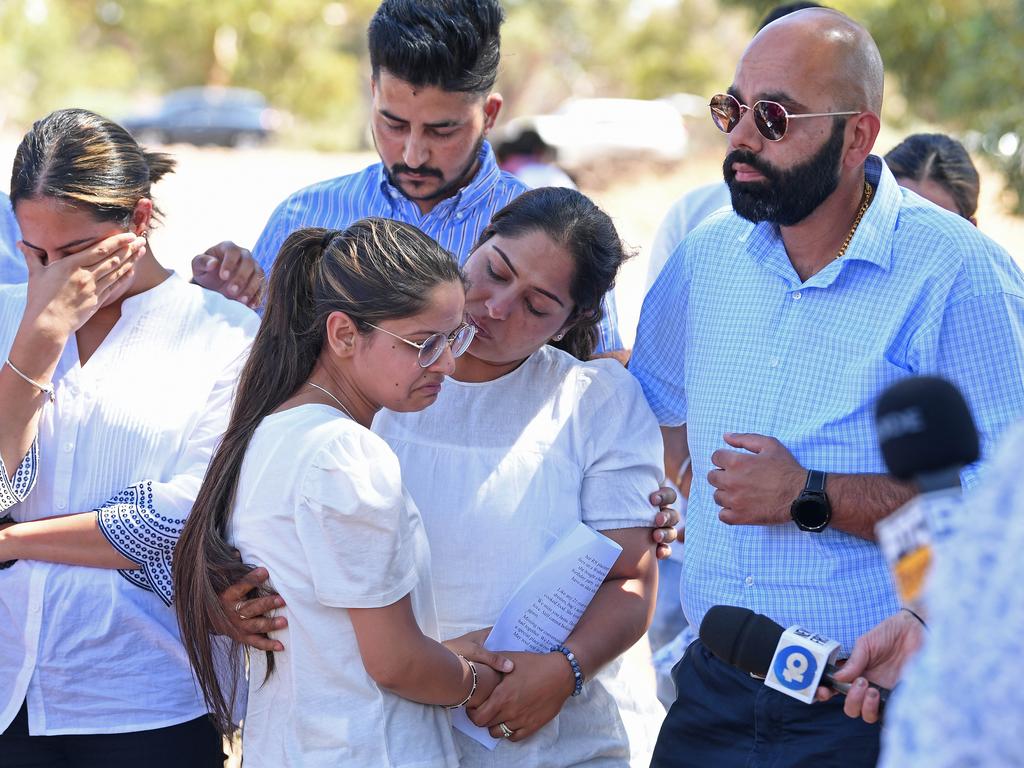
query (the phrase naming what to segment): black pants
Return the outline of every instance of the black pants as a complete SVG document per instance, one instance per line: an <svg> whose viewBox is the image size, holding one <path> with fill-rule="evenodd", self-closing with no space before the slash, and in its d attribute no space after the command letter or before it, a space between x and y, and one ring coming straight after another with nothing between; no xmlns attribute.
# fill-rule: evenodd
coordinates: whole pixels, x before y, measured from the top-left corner
<svg viewBox="0 0 1024 768"><path fill-rule="evenodd" d="M825 703L806 704L766 687L764 683L720 661L698 640L693 643L672 672L678 695L663 724L651 764L652 768L873 768L878 760L880 727L849 718L842 711L843 697L836 697Z"/></svg>
<svg viewBox="0 0 1024 768"><path fill-rule="evenodd" d="M185 723L158 729L118 734L42 736L28 736L28 708L24 704L7 730L0 735L0 768L222 768L225 759L222 740L206 716Z"/></svg>

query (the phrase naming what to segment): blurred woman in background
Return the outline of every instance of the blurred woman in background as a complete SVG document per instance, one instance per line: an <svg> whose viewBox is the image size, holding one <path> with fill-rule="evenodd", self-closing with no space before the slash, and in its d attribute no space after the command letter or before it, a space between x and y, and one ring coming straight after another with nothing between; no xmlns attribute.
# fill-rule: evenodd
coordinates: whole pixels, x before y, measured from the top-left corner
<svg viewBox="0 0 1024 768"><path fill-rule="evenodd" d="M910 135L885 155L884 159L899 184L941 207L959 215L977 225L976 215L980 188L979 175L968 153L961 143L943 134L922 134Z"/></svg>

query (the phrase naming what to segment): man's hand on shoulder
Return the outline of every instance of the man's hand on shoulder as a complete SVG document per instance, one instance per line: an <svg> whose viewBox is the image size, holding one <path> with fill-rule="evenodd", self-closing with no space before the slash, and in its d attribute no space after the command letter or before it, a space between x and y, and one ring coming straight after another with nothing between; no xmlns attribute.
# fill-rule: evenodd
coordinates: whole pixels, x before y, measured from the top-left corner
<svg viewBox="0 0 1024 768"><path fill-rule="evenodd" d="M248 249L242 248L230 241L223 241L193 258L192 262L193 282L205 288L220 293L230 299L236 300L255 310L261 303L265 286L265 274Z"/></svg>
<svg viewBox="0 0 1024 768"><path fill-rule="evenodd" d="M791 519L790 507L804 486L807 474L787 448L775 438L756 434L727 434L723 437L727 445L738 450L720 449L714 452L711 459L716 468L707 474L708 482L715 488L714 502L721 507L719 518L729 525L768 525L788 523Z"/></svg>

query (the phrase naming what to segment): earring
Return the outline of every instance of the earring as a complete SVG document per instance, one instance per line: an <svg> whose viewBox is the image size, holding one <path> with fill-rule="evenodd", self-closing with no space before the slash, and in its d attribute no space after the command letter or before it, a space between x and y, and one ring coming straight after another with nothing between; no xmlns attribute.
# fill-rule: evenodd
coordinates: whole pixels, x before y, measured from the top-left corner
<svg viewBox="0 0 1024 768"><path fill-rule="evenodd" d="M553 337L555 341L561 341L566 333L563 331L561 331L558 333Z"/></svg>

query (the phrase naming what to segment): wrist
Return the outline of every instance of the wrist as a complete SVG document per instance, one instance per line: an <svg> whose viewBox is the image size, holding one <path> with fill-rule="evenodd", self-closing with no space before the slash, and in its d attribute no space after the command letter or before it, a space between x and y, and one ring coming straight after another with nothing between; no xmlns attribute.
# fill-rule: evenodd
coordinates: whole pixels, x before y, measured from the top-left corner
<svg viewBox="0 0 1024 768"><path fill-rule="evenodd" d="M476 665L471 661L459 654L457 656L461 670L463 671L463 679L465 679L465 673L468 668L469 676L469 688L464 698L455 704L447 705L447 709L456 709L470 704L473 700L478 690L479 678Z"/></svg>
<svg viewBox="0 0 1024 768"><path fill-rule="evenodd" d="M66 325L44 316L23 318L11 346L10 355L19 357L27 367L35 367L32 362L42 360L55 362L60 356L72 332Z"/></svg>
<svg viewBox="0 0 1024 768"><path fill-rule="evenodd" d="M907 620L917 623L924 629L927 630L928 626L924 619L917 613L911 609L905 606L902 606L901 611Z"/></svg>
<svg viewBox="0 0 1024 768"><path fill-rule="evenodd" d="M10 552L8 552L10 539L8 531L16 523L8 516L0 517L0 570L12 565L16 560Z"/></svg>
<svg viewBox="0 0 1024 768"><path fill-rule="evenodd" d="M567 690L567 697L578 696L582 691L584 680L583 670L575 653L564 645L559 645L552 649L550 655L556 659L561 668Z"/></svg>

